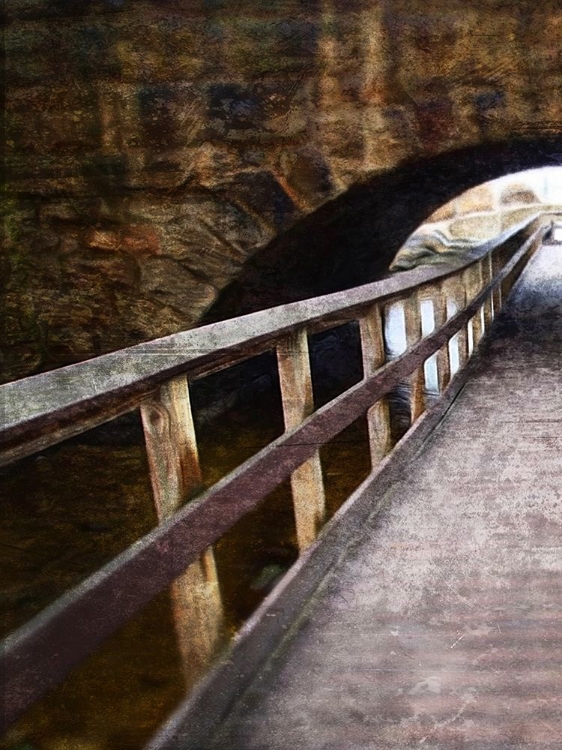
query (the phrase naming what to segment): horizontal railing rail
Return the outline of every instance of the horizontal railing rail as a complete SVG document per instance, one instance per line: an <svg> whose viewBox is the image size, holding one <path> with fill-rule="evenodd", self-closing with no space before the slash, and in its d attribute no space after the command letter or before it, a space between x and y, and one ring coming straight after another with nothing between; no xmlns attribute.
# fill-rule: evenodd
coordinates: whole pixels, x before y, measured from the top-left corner
<svg viewBox="0 0 562 750"><path fill-rule="evenodd" d="M222 606L212 547L238 520L290 477L299 546L303 552L314 540L327 519L319 449L362 415L367 413L372 471L392 448L386 395L397 386L409 380L410 422L412 426L426 409L427 386L424 364L435 355L439 393L443 393L455 371L450 356L455 350L458 369L464 365L491 324L515 280L541 242L545 229L541 220L523 224L487 243L457 268L419 268L357 289L291 304L173 336L53 372L28 378L2 388L7 420L0 432L5 462L41 449L135 408L141 408L154 497L160 525L5 640L0 663L6 727L59 682L92 651L165 588L171 586L180 650L193 684L223 647ZM194 500L184 503L202 483L187 382L272 348L276 348L286 432ZM359 320L364 364L364 379L314 411L307 339L311 332L354 320ZM399 301L403 307L407 349L396 358L385 362L385 313ZM421 305L431 301L434 329L423 335Z"/></svg>
<svg viewBox="0 0 562 750"><path fill-rule="evenodd" d="M184 374L195 380L254 356L271 348L294 331L306 326L309 334L356 319L362 311L374 303L403 298L416 288L428 283L446 279L485 256L529 226L536 216L511 228L472 251L465 263L454 267L420 267L353 289L288 304L175 334L45 373L36 375L0 386L2 405L0 428L0 466L48 447L112 419L135 408L146 396L177 374Z"/></svg>

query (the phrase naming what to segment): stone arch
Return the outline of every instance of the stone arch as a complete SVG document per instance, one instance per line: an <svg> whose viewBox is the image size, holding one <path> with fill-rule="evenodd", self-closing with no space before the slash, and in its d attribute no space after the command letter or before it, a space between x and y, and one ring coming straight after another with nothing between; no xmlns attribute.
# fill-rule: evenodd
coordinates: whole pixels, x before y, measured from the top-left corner
<svg viewBox="0 0 562 750"><path fill-rule="evenodd" d="M406 161L395 168L359 182L303 219L288 231L257 252L248 260L235 280L226 287L204 317L203 323L222 319L274 305L349 288L373 280L385 272L397 251L410 234L441 206L467 190L490 180L529 169L562 165L562 137L498 142L449 151L432 157Z"/></svg>
<svg viewBox="0 0 562 750"><path fill-rule="evenodd" d="M224 0L164 0L136 3L129 0L13 0L6 11L6 198L1 206L8 234L4 301L6 328L1 379L11 379L182 330L201 322L358 283L381 272L403 236L452 195L451 182L460 190L504 172L502 150L517 139L526 141L511 170L544 164L538 139L558 136L562 114L562 89L558 49L562 30L562 13L556 3L521 0L516 8L496 0L322 0L273 2L239 1L236 14Z"/></svg>

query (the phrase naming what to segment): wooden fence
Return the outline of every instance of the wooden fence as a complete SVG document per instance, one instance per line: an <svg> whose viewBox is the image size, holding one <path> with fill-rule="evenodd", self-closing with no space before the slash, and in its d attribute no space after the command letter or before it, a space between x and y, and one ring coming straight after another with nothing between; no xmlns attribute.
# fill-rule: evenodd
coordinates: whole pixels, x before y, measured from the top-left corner
<svg viewBox="0 0 562 750"><path fill-rule="evenodd" d="M482 246L456 268L440 266L421 267L351 290L294 303L181 333L3 386L0 390L4 418L0 433L0 464L8 464L135 409L140 408L159 526L6 639L0 660L5 729L164 588L171 587L181 657L190 683L199 678L225 649L223 610L213 551L216 541L282 482L290 478L299 548L302 554L313 543L327 520L319 448L361 416L367 413L372 472L393 449L386 395L399 384L409 382L410 422L413 427L427 408L427 361L435 356L439 394L444 393L455 370L463 367L492 323L512 285L541 242L544 224L537 220L514 228ZM286 432L207 490L203 491L189 387L190 382L272 349L276 351ZM314 408L308 341L309 335L352 321L359 321L363 359L363 379L319 409ZM406 350L391 361L386 358L385 323L391 305L402 307ZM422 308L431 310L432 329L422 322Z"/></svg>

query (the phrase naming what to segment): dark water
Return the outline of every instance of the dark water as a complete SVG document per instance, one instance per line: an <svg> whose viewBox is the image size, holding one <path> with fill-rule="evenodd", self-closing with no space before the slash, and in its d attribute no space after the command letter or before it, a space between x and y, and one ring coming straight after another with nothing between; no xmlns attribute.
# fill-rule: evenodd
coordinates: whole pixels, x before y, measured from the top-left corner
<svg viewBox="0 0 562 750"><path fill-rule="evenodd" d="M139 416L134 414L17 463L0 474L0 486L5 522L2 534L2 634L13 631L156 525ZM66 680L38 704L0 742L3 750L127 750L141 746L184 695L167 591L113 637ZM229 631L234 632L259 604L277 580L297 558L296 532L289 486L283 484L216 544L216 558ZM253 388L254 399L234 399L230 413L198 419L198 436L205 483L208 487L283 432L280 398L274 381L264 388ZM321 450L329 515L333 513L370 471L365 420L359 420ZM348 375L338 384L331 380L323 391L318 379L315 384L324 401L358 377Z"/></svg>

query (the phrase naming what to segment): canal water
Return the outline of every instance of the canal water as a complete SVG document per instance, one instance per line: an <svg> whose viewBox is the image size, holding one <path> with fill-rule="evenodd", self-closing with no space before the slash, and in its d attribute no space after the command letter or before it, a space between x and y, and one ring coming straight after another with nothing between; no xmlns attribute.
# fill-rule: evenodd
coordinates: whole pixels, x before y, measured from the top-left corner
<svg viewBox="0 0 562 750"><path fill-rule="evenodd" d="M5 521L2 532L1 603L3 636L10 633L150 530L156 524L139 415L133 414L11 466L0 473L0 487ZM0 740L1 750L130 750L141 747L184 694L167 591L115 635L61 685L53 690ZM289 484L279 487L217 543L216 558L229 631L235 632L297 557L296 533ZM228 414L209 419L197 429L205 483L208 487L283 432L280 402L278 395L236 405ZM361 419L321 450L328 507L330 516L369 472L366 425Z"/></svg>
<svg viewBox="0 0 562 750"><path fill-rule="evenodd" d="M1 602L3 636L14 630L150 530L156 523L140 418L137 411L0 471L0 489L5 522L2 533ZM28 713L0 742L0 750L130 750L141 747L184 695L168 592L164 592ZM271 353L194 384L192 394L205 487L212 485L283 432L282 410L274 357ZM215 552L228 629L234 634L298 556L290 486L286 482L243 519L215 545ZM363 377L357 325L348 325L310 338L315 404L325 403ZM331 516L370 472L366 422L362 417L321 449L328 512ZM385 323L388 359L397 356L406 349L403 310L400 304L387 308ZM388 395L394 443L403 435L409 424L408 388L405 384ZM426 385L429 398L437 389L435 357L425 365ZM422 324L424 335L432 330L434 311L422 303ZM453 345L450 355L455 368L455 349Z"/></svg>

